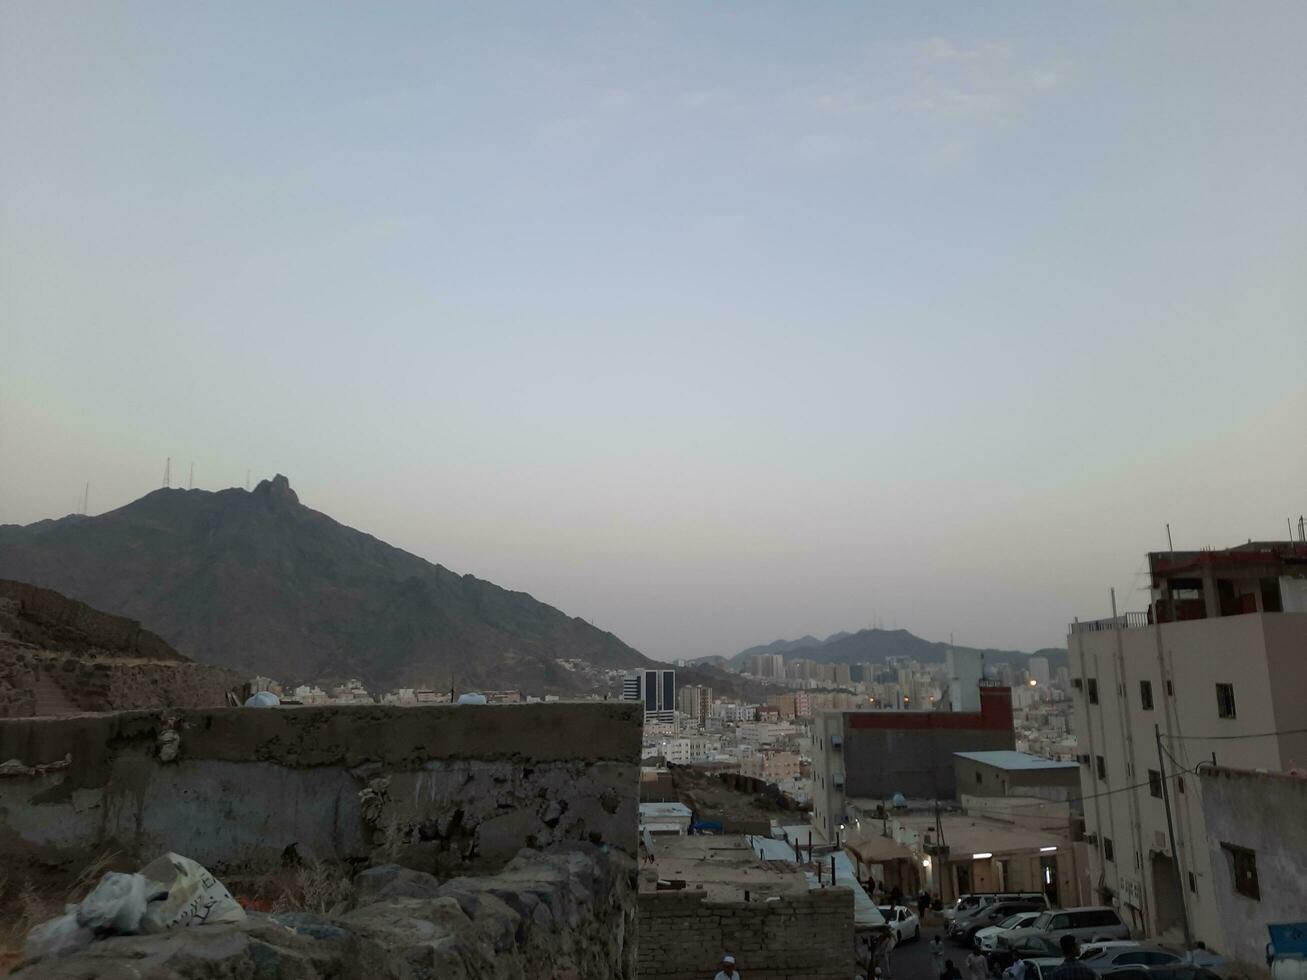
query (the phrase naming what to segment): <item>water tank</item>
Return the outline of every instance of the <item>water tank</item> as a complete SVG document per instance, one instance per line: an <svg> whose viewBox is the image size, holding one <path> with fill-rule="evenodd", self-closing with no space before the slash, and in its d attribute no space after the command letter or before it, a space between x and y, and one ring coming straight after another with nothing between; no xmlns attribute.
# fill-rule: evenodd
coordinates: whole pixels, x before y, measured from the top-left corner
<svg viewBox="0 0 1307 980"><path fill-rule="evenodd" d="M484 705L488 703L485 695L478 693L465 693L458 696L457 704L464 705Z"/></svg>
<svg viewBox="0 0 1307 980"><path fill-rule="evenodd" d="M896 792L891 799L891 808L900 809L907 807L907 801L904 795L900 792Z"/></svg>
<svg viewBox="0 0 1307 980"><path fill-rule="evenodd" d="M280 705L280 700L277 695L267 691L261 691L256 693L246 700L244 706L249 707L276 707Z"/></svg>

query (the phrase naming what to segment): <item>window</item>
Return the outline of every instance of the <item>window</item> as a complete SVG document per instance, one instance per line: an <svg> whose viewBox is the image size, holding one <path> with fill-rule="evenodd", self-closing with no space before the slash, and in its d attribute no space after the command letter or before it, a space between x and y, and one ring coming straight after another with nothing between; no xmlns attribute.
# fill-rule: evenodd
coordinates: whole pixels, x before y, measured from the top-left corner
<svg viewBox="0 0 1307 980"><path fill-rule="evenodd" d="M1165 684L1166 688L1166 693L1168 697L1174 697L1174 690L1172 681L1168 679Z"/></svg>
<svg viewBox="0 0 1307 980"><path fill-rule="evenodd" d="M975 774L975 780L978 785L983 783L983 778L981 772L977 771Z"/></svg>
<svg viewBox="0 0 1307 980"><path fill-rule="evenodd" d="M1148 778L1150 793L1153 797L1162 798L1162 777L1160 772L1156 770L1148 769Z"/></svg>
<svg viewBox="0 0 1307 980"><path fill-rule="evenodd" d="M1255 900L1260 900L1260 894L1256 867L1255 852L1246 848L1222 842L1221 846L1230 855L1234 880L1235 891L1239 894Z"/></svg>
<svg viewBox="0 0 1307 980"><path fill-rule="evenodd" d="M1218 708L1219 718L1234 719L1236 714L1233 685L1217 683L1216 692Z"/></svg>
<svg viewBox="0 0 1307 980"><path fill-rule="evenodd" d="M1196 893L1196 878L1194 873L1191 871L1187 873L1188 886L1191 893Z"/></svg>
<svg viewBox="0 0 1307 980"><path fill-rule="evenodd" d="M1088 694L1088 699L1090 704L1099 704L1097 680L1094 678L1088 678L1086 682Z"/></svg>
<svg viewBox="0 0 1307 980"><path fill-rule="evenodd" d="M1114 856L1113 847L1111 839L1105 837L1103 840L1103 850L1105 861L1114 862Z"/></svg>
<svg viewBox="0 0 1307 980"><path fill-rule="evenodd" d="M1106 780L1106 773L1105 760L1102 755L1095 756L1097 775L1100 780Z"/></svg>
<svg viewBox="0 0 1307 980"><path fill-rule="evenodd" d="M1185 789L1183 776L1176 776L1176 783L1177 791L1182 794L1185 792Z"/></svg>
<svg viewBox="0 0 1307 980"><path fill-rule="evenodd" d="M1150 711L1154 709L1153 695L1151 681L1147 680L1140 680L1141 705L1143 710Z"/></svg>

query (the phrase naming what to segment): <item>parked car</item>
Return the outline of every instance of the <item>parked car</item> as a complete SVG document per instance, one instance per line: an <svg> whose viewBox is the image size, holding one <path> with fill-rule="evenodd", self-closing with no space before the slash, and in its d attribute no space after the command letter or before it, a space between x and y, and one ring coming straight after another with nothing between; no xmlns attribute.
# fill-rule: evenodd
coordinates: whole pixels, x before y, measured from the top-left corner
<svg viewBox="0 0 1307 980"><path fill-rule="evenodd" d="M1028 934L1039 934L1057 941L1063 935L1074 935L1082 944L1099 940L1125 940L1130 938L1129 930L1114 909L1104 906L1049 910L1044 912L1028 927L1008 934L1000 939L1000 944L1019 942Z"/></svg>
<svg viewBox="0 0 1307 980"><path fill-rule="evenodd" d="M1019 960L1035 963L1057 964L1064 959L1058 941L1028 930L1016 930L1025 934L1010 942L1001 940L999 946L985 955L991 975L1003 974Z"/></svg>
<svg viewBox="0 0 1307 980"><path fill-rule="evenodd" d="M1096 973L1104 974L1118 968L1135 966L1148 968L1183 963L1183 957L1157 946L1129 943L1111 943L1090 947L1083 951L1080 958L1083 963Z"/></svg>
<svg viewBox="0 0 1307 980"><path fill-rule="evenodd" d="M996 924L979 929L975 933L973 939L973 946L983 952L989 952L996 949L999 935L1008 931L1026 927L1038 917L1040 913L1035 911L1030 911L1011 915Z"/></svg>
<svg viewBox="0 0 1307 980"><path fill-rule="evenodd" d="M1104 978L1109 977L1113 980L1220 980L1219 975L1205 967L1188 963L1170 965L1161 965L1154 967L1132 966L1111 970L1103 974Z"/></svg>
<svg viewBox="0 0 1307 980"><path fill-rule="evenodd" d="M916 912L905 906L882 906L878 908L896 937L896 942L902 943L912 939L920 939L920 924Z"/></svg>
<svg viewBox="0 0 1307 980"><path fill-rule="evenodd" d="M1002 974L1007 977L1008 970L1018 961L1022 960L1049 970L1064 961L1059 939L1040 933L1028 933L1020 938L1015 945L1001 941L999 948L985 954L991 974ZM1102 944L1084 944L1081 949L1080 958L1093 957L1106 948L1138 947L1143 944L1130 941L1110 941ZM1028 932L1025 930L1015 930L1010 935ZM1034 980L1028 973L1025 980Z"/></svg>
<svg viewBox="0 0 1307 980"><path fill-rule="evenodd" d="M1047 897L1041 892L992 892L990 893L969 893L962 896L942 911L946 923L956 918L964 917L981 908L1000 902L1029 901L1044 909L1048 907Z"/></svg>
<svg viewBox="0 0 1307 980"><path fill-rule="evenodd" d="M947 931L950 938L964 945L972 945L977 931L994 925L1017 913L1036 912L1046 909L1046 903L1036 903L1031 899L1012 901L999 901L977 909L965 916L960 915L947 925Z"/></svg>

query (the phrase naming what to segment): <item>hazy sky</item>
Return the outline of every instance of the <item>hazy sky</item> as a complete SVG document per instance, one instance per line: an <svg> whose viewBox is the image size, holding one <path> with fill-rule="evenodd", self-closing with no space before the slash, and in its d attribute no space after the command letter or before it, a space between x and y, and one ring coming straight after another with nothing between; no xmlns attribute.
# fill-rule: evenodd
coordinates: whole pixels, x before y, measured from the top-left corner
<svg viewBox="0 0 1307 980"><path fill-rule="evenodd" d="M1112 585L1126 608L1142 608L1143 552L1164 547L1168 520L1179 548L1283 536L1307 501L1307 3L532 3L506 4L4 2L0 26L0 522L27 522L74 511L89 479L92 514L119 506L159 485L169 455L175 482L214 489L285 472L306 504L446 566L532 593L660 658L725 653L782 636L894 623L936 640L1029 647L1062 643L1069 619L1105 615Z"/></svg>

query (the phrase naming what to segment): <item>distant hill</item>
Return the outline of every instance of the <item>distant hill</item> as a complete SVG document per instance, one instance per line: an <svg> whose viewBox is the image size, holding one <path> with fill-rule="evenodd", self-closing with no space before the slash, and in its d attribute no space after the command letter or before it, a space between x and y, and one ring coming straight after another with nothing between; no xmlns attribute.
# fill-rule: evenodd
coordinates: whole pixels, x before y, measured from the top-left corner
<svg viewBox="0 0 1307 980"><path fill-rule="evenodd" d="M746 664L751 655L766 653L783 653L787 659L807 659L823 663L882 663L891 658L901 657L914 659L922 663L944 662L950 644L925 640L906 630L865 629L854 633L836 633L822 641L808 635L798 640L780 640L764 645L749 648L731 657L726 663L737 670ZM956 645L952 649L983 654L987 662L1023 664L1032 656L1047 656L1052 670L1068 664L1066 648L1045 648L1031 652L1011 650L973 648Z"/></svg>
<svg viewBox="0 0 1307 980"><path fill-rule="evenodd" d="M530 597L428 562L302 505L285 477L279 475L249 491L159 489L115 511L93 517L77 515L23 526L0 525L0 575L54 589L102 610L141 621L184 654L201 661L294 682L360 678L370 686L473 687L563 692L594 688L594 674L557 662L574 659L601 668L642 667L654 663L613 635Z"/></svg>

